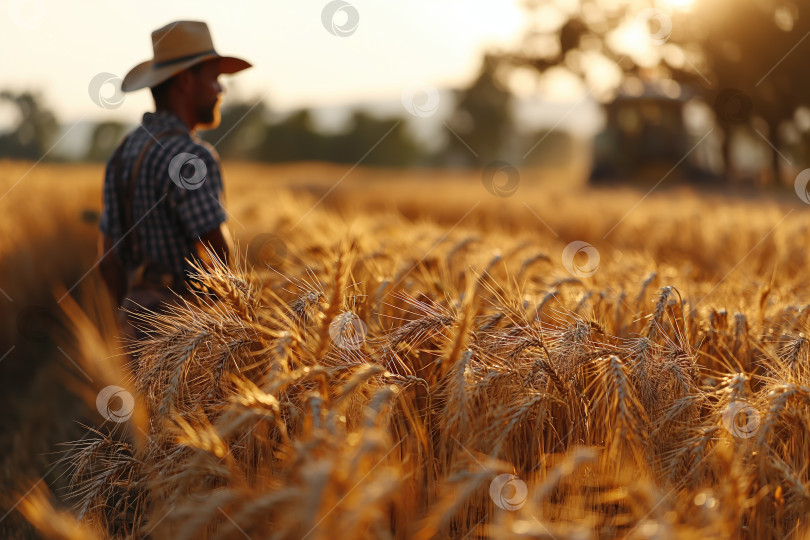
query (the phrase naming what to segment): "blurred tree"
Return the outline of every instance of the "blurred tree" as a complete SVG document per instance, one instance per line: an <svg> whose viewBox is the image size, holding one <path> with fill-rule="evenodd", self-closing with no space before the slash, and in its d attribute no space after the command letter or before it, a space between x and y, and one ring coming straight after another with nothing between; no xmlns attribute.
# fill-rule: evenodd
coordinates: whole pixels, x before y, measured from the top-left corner
<svg viewBox="0 0 810 540"><path fill-rule="evenodd" d="M508 138L514 131L510 107L513 98L507 87L498 80L496 70L500 64L496 56L487 53L483 60L478 77L468 88L457 92L457 107L447 124L453 132L446 149L447 159L452 163L462 163L468 165L484 165L495 159L502 158L501 154Z"/></svg>
<svg viewBox="0 0 810 540"><path fill-rule="evenodd" d="M109 121L96 124L91 137L90 145L85 156L85 161L106 162L114 152L117 146L126 133L127 129L127 125L121 122Z"/></svg>
<svg viewBox="0 0 810 540"><path fill-rule="evenodd" d="M239 160L250 160L262 147L266 138L265 127L265 119L269 112L263 101L230 103L222 108L220 125L215 129L201 132L201 137L216 147L217 151L224 159Z"/></svg>
<svg viewBox="0 0 810 540"><path fill-rule="evenodd" d="M0 157L9 157L18 159L35 160L43 158L50 149L59 128L55 115L43 105L40 94L28 92L17 93L10 91L1 91L0 96L0 101L5 101L17 107L19 114L19 121L8 131L0 134Z"/></svg>
<svg viewBox="0 0 810 540"><path fill-rule="evenodd" d="M527 165L557 167L563 166L571 162L574 157L574 153L576 142L570 133L558 130L540 129L524 139L525 148L520 149L523 154L528 153L525 160Z"/></svg>
<svg viewBox="0 0 810 540"><path fill-rule="evenodd" d="M714 0L695 4L693 16L695 22L691 27L692 40L697 43L708 67L706 75L711 83L710 95L715 106L717 120L728 136L737 128L752 128L773 147L784 150L783 129L790 124L795 127L794 114L799 107L808 105L810 94L810 74L805 65L810 48L810 40L806 40L810 31L810 4L780 0L775 2ZM778 181L781 156L775 150L772 154L771 176ZM724 147L724 156L728 165L729 139L727 135Z"/></svg>
<svg viewBox="0 0 810 540"><path fill-rule="evenodd" d="M312 113L307 109L301 109L288 116L282 121L264 126L264 135L261 145L257 147L254 156L257 160L272 162L318 160L329 160L325 153L326 145L325 141L326 137L317 132L312 119Z"/></svg>
<svg viewBox="0 0 810 540"><path fill-rule="evenodd" d="M408 131L402 118L378 118L360 110L355 110L352 116L350 127L346 133L333 136L329 141L330 154L329 159L337 162L354 163L362 159L362 163L368 165L393 166L404 166L416 164L423 158L425 152Z"/></svg>
<svg viewBox="0 0 810 540"><path fill-rule="evenodd" d="M325 134L318 131L309 110L303 109L293 113L280 122L265 126L265 135L261 146L257 148L254 157L259 160L272 162L318 160L340 163L354 163L360 160L366 165L403 166L417 163L424 157L424 150L410 135L401 119L393 118L379 119L360 110L355 110L345 131L333 134Z"/></svg>
<svg viewBox="0 0 810 540"><path fill-rule="evenodd" d="M810 4L788 0L696 0L688 9L664 8L676 4L652 0L530 0L525 3L529 11L530 26L520 50L500 57L512 68L530 67L541 73L560 68L580 78L595 98L603 102L610 101L627 81L663 81L674 96L685 87L714 105L717 123L725 133L724 157L728 166L728 142L734 129L756 129L773 147L782 148L781 129L785 123L792 123L796 108L807 103L810 92L810 74L802 64L810 49ZM774 176L778 169L779 155L774 151Z"/></svg>

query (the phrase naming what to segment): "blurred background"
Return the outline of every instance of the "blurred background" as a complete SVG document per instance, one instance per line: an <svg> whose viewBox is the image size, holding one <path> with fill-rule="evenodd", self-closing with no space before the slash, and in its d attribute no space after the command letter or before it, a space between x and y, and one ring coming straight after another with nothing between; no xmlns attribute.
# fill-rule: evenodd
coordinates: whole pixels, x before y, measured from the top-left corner
<svg viewBox="0 0 810 540"><path fill-rule="evenodd" d="M208 21L219 52L247 57L256 67L234 78L224 77L226 96L221 128L204 134L226 160L266 162L315 161L391 166L480 167L497 158L517 166L574 164L577 179L656 181L678 164L669 177L702 181L729 180L764 185L789 182L806 163L810 112L805 71L809 7L798 2L775 0L670 0L414 1L402 6L367 2L246 2L237 10L217 2L85 2L81 9L48 0L8 0L2 22L0 98L0 158L69 162L103 162L152 102L148 91L122 94L119 81L132 66L151 57L150 31L180 17Z"/></svg>

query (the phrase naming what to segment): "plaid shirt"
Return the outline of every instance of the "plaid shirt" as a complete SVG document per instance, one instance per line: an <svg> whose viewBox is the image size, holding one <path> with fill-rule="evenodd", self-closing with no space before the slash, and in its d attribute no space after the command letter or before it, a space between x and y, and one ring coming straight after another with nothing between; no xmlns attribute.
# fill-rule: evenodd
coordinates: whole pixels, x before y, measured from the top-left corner
<svg viewBox="0 0 810 540"><path fill-rule="evenodd" d="M227 219L222 205L223 188L218 155L211 145L189 134L187 126L177 117L167 112L144 113L141 126L125 141L121 154L121 183L126 183L144 146L156 135L167 130L180 130L186 133L167 135L154 142L143 158L135 187L132 211L132 224L136 227L141 251L145 258L162 263L178 278L190 269L184 258L193 257L194 243L200 236L218 227ZM123 235L122 212L119 203L114 164L112 157L106 167L103 191L103 210L99 225L101 231L113 239L116 254L130 271L136 265L130 253L123 253L123 242L119 243ZM202 160L208 172L197 189L186 189L171 179L169 168L172 159L182 153L193 154ZM183 167L183 178L192 177L195 171L193 163Z"/></svg>

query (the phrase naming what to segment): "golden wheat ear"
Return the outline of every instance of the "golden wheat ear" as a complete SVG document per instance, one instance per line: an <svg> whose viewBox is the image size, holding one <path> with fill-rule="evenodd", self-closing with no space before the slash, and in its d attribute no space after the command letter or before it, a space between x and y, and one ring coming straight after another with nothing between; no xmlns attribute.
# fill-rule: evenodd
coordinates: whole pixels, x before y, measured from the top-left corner
<svg viewBox="0 0 810 540"><path fill-rule="evenodd" d="M21 501L18 507L19 511L37 530L43 537L61 540L101 540L107 537L102 528L82 521L69 512L55 507L49 489L39 481L23 494L19 494Z"/></svg>

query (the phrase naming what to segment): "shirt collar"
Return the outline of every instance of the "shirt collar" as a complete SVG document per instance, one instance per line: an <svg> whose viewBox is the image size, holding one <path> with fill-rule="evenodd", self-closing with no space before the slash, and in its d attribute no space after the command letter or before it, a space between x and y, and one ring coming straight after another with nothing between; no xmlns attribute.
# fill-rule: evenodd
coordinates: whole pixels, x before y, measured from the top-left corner
<svg viewBox="0 0 810 540"><path fill-rule="evenodd" d="M145 112L142 119L142 125L151 132L168 130L169 129L177 129L188 132L188 128L179 117L168 111L159 111L155 112Z"/></svg>

